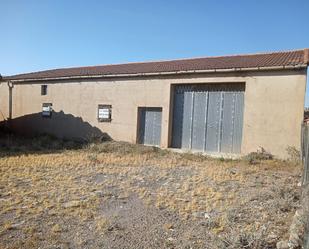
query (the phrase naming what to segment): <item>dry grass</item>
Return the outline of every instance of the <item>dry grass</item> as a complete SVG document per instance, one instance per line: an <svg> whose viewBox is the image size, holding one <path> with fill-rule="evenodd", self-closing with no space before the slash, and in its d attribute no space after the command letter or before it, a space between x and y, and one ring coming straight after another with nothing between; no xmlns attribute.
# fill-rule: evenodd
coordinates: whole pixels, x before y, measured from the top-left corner
<svg viewBox="0 0 309 249"><path fill-rule="evenodd" d="M235 248L263 248L264 243L270 243L268 236L272 234L279 239L285 237L294 211L299 204L300 191L297 187L301 168L294 163L275 160L262 160L252 165L246 160L231 161L207 158L200 155L173 153L155 148L123 143L108 142L101 144L91 144L75 150L58 150L62 146L53 145L58 149L52 153L36 153L33 149L29 151L6 150L0 155L0 247L15 248L35 248L42 244L62 243L62 236L72 223L94 224L94 231L99 234L106 233L110 225L109 221L100 210L101 203L113 197L116 189L116 198L123 199L135 193L148 205L154 205L159 209L167 209L177 213L183 219L200 219L205 220L207 228L219 242L218 247ZM173 229L173 224L166 224L165 229ZM42 233L48 234L42 243ZM9 239L12 234L18 239ZM83 242L76 243L82 247Z"/></svg>
<svg viewBox="0 0 309 249"><path fill-rule="evenodd" d="M109 220L105 217L99 217L95 219L96 223L96 227L99 233L103 233L107 232L110 226L110 224Z"/></svg>

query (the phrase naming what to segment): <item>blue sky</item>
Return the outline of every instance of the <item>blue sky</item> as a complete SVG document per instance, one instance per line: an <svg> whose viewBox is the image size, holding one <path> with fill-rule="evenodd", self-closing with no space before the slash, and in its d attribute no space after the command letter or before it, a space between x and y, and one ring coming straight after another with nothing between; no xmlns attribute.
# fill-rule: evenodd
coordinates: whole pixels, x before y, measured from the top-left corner
<svg viewBox="0 0 309 249"><path fill-rule="evenodd" d="M308 30L309 20L309 0L256 0L187 1L177 0L136 1L72 0L26 0L0 0L0 74L5 75L62 67L104 64L139 61L245 53L296 49L309 47L309 34ZM306 95L306 106L309 106L309 89Z"/></svg>

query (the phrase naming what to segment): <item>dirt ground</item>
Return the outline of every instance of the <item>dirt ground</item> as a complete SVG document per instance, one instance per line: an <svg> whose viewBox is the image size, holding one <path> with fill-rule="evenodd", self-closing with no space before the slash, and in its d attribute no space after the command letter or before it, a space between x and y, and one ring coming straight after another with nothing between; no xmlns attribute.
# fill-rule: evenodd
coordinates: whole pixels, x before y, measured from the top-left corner
<svg viewBox="0 0 309 249"><path fill-rule="evenodd" d="M288 228L295 210L299 206L300 190L299 185L301 170L300 166L294 162L275 160L234 160L214 159L188 153L180 154L149 147L111 142L75 147L69 143L59 145L54 141L31 141L25 143L19 142L2 143L0 154L0 248L135 248L275 248L276 242L288 236Z"/></svg>

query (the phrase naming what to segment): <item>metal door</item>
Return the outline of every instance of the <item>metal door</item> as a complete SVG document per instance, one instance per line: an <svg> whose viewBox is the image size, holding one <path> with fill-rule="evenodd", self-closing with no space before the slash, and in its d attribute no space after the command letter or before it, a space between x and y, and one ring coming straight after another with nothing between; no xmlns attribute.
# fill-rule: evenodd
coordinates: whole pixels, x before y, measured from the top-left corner
<svg viewBox="0 0 309 249"><path fill-rule="evenodd" d="M141 107L143 108L139 108L139 133L138 142L142 144L160 146L161 136L161 130L162 112L162 108L150 107Z"/></svg>
<svg viewBox="0 0 309 249"><path fill-rule="evenodd" d="M203 85L180 85L175 87L174 96L173 127L172 146L176 148L189 149L200 151L236 153L240 153L242 134L243 116L244 94L244 84L205 84Z"/></svg>

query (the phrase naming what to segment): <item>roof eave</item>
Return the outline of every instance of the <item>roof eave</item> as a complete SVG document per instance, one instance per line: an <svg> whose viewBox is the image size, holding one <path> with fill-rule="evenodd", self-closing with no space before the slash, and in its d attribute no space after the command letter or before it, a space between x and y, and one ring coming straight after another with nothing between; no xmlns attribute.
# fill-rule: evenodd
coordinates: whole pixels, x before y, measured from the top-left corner
<svg viewBox="0 0 309 249"><path fill-rule="evenodd" d="M174 75L184 74L201 73L225 73L230 72L253 71L264 71L287 70L294 70L307 68L309 64L299 64L297 65L278 66L266 67L259 67L241 68L219 69L197 70L172 71L168 72L143 73L121 74L114 74L90 75L70 76L58 77L36 78L12 79L9 77L3 77L1 81L9 81L18 83L19 82L31 82L40 81L59 80L82 79L110 78L127 77L155 76Z"/></svg>

